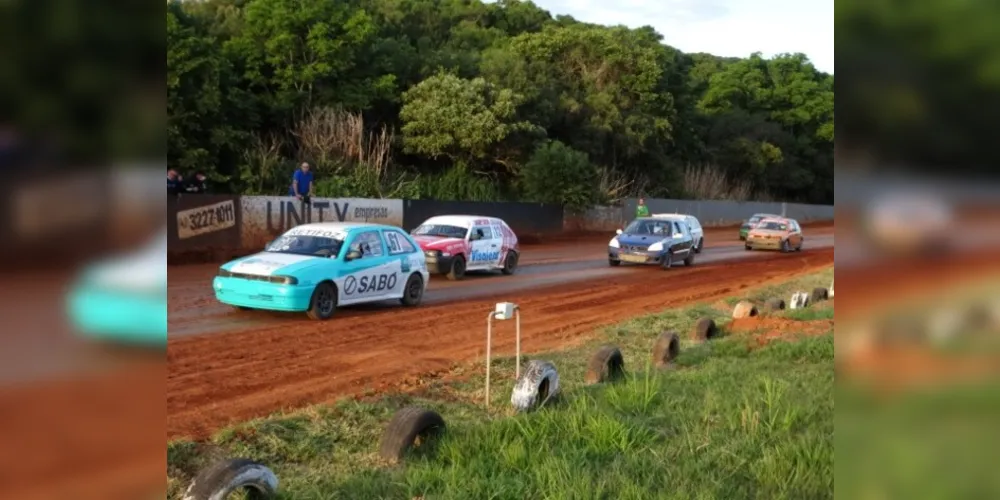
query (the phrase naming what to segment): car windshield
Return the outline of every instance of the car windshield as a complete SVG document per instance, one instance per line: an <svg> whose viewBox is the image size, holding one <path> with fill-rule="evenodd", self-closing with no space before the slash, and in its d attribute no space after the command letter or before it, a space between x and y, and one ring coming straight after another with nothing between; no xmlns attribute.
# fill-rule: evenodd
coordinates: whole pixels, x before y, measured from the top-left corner
<svg viewBox="0 0 1000 500"><path fill-rule="evenodd" d="M759 226L760 229L767 230L783 231L787 230L787 224L779 222L772 221L768 221Z"/></svg>
<svg viewBox="0 0 1000 500"><path fill-rule="evenodd" d="M433 236L449 238L465 238L467 232L467 228L458 226L437 224L427 224L419 226L411 233L416 236Z"/></svg>
<svg viewBox="0 0 1000 500"><path fill-rule="evenodd" d="M326 235L322 236L301 234L287 234L278 238L269 244L264 250L268 252L326 257L334 257L338 255L343 244L343 236L339 235Z"/></svg>
<svg viewBox="0 0 1000 500"><path fill-rule="evenodd" d="M630 234L669 235L671 223L670 221L637 219L633 221L625 228L624 232Z"/></svg>

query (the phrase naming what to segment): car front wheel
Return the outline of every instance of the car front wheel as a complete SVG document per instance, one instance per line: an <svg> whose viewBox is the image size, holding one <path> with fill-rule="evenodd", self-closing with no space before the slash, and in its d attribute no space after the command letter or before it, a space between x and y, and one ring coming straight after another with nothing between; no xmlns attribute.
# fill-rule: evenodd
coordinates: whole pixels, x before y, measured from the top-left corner
<svg viewBox="0 0 1000 500"><path fill-rule="evenodd" d="M337 290L330 282L325 282L319 284L315 289L312 296L309 309L307 311L307 315L310 319L317 320L327 320L333 316L337 306Z"/></svg>
<svg viewBox="0 0 1000 500"><path fill-rule="evenodd" d="M466 263L464 257L460 255L455 257L452 263L451 268L447 274L447 278L451 280L460 280L464 277L466 269Z"/></svg>

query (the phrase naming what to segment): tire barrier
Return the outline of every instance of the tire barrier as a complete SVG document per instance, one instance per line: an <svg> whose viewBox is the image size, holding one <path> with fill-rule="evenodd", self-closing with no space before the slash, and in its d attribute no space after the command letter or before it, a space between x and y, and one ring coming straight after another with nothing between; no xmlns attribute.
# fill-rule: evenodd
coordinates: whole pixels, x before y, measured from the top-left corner
<svg viewBox="0 0 1000 500"><path fill-rule="evenodd" d="M740 302L735 306L732 317L738 319L758 316L759 312L756 306L750 302L745 300Z"/></svg>
<svg viewBox="0 0 1000 500"><path fill-rule="evenodd" d="M801 291L793 293L790 302L790 309L801 309L807 307L809 304L809 295L804 292Z"/></svg>
<svg viewBox="0 0 1000 500"><path fill-rule="evenodd" d="M765 307L768 312L775 312L786 309L786 304L784 300L780 298L772 298L765 302Z"/></svg>
<svg viewBox="0 0 1000 500"><path fill-rule="evenodd" d="M694 339L700 341L705 341L713 339L719 335L719 331L715 322L712 318L706 317L702 317L696 323L694 331Z"/></svg>
<svg viewBox="0 0 1000 500"><path fill-rule="evenodd" d="M186 491L182 500L225 500L232 494L244 489L248 493L247 497L254 500L267 500L273 498L278 486L278 480L275 474L266 466L248 459L233 459L216 463L201 471L194 479Z"/></svg>
<svg viewBox="0 0 1000 500"><path fill-rule="evenodd" d="M591 358L588 364L588 370L584 380L586 384L591 385L618 380L624 376L624 359L618 347L611 345L607 345L601 347Z"/></svg>
<svg viewBox="0 0 1000 500"><path fill-rule="evenodd" d="M559 376L555 366L551 362L538 360L531 360L527 365L520 378L515 385L512 392L511 401L512 406L518 411L527 411L544 406L548 400L556 396L560 390L559 383Z"/></svg>
<svg viewBox="0 0 1000 500"><path fill-rule="evenodd" d="M442 417L436 412L415 406L407 406L396 412L386 429L381 441L379 454L382 458L391 462L397 462L401 460L407 451L417 444L418 439L425 439L444 431L445 423Z"/></svg>
<svg viewBox="0 0 1000 500"><path fill-rule="evenodd" d="M665 331L656 340L652 349L652 362L655 368L663 368L668 366L676 359L680 352L680 342L679 337L676 332L670 331Z"/></svg>

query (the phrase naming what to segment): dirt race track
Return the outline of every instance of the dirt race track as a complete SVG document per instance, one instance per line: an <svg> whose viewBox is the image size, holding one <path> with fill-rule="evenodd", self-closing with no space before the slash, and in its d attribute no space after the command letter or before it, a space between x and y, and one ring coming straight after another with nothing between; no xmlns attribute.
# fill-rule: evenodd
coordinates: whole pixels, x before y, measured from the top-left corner
<svg viewBox="0 0 1000 500"><path fill-rule="evenodd" d="M665 272L655 267L609 268L604 255L607 235L557 244L525 246L519 272L513 276L470 276L459 283L433 277L423 306L407 310L391 303L344 309L328 322L312 322L303 315L237 311L215 301L210 284L218 265L177 266L169 269L169 331L167 393L167 438L188 437L199 439L231 423L364 392L406 389L410 379L435 376L483 354L486 316L497 301L517 302L522 312L522 351L535 352L578 343L598 327L668 307L734 295L741 289L802 274L833 263L833 225L806 227L806 247L802 253L745 252L733 229L706 230L706 247L692 268L678 267ZM493 352L512 353L514 340L507 325L499 325Z"/></svg>

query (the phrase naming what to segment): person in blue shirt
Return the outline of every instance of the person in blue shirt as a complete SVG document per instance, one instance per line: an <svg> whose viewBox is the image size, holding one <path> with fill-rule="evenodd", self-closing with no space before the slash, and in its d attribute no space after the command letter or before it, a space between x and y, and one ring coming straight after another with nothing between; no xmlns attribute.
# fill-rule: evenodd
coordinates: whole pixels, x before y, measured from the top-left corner
<svg viewBox="0 0 1000 500"><path fill-rule="evenodd" d="M313 194L313 174L310 170L310 164L303 162L298 170L294 172L291 188L289 194L307 203Z"/></svg>

